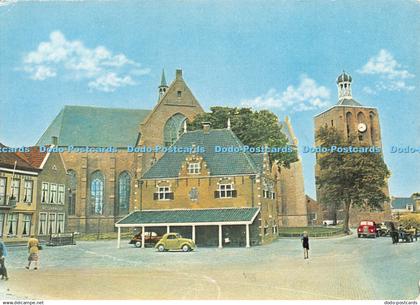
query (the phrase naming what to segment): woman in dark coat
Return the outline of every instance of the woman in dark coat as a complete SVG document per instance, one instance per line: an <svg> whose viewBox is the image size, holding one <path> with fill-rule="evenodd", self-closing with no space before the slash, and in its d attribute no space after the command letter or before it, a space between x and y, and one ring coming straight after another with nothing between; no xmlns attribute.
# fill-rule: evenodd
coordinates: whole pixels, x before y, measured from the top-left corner
<svg viewBox="0 0 420 305"><path fill-rule="evenodd" d="M304 251L304 259L308 259L309 257L309 239L308 234L305 230L303 233L302 240L302 244Z"/></svg>

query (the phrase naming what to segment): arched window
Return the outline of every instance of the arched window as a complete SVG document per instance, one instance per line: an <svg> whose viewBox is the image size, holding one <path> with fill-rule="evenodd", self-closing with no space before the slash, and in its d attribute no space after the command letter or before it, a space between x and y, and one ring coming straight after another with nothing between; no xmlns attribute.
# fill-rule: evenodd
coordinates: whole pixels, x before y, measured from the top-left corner
<svg viewBox="0 0 420 305"><path fill-rule="evenodd" d="M167 146L171 146L178 138L182 133L184 121L187 120L185 116L179 113L178 113L174 115L173 115L166 123L164 127L164 145Z"/></svg>
<svg viewBox="0 0 420 305"><path fill-rule="evenodd" d="M103 174L99 171L97 171L91 174L91 186L90 190L91 196L91 212L92 214L101 215L103 214L104 202L104 178Z"/></svg>
<svg viewBox="0 0 420 305"><path fill-rule="evenodd" d="M68 209L68 214L71 215L75 215L76 211L76 205L77 185L77 175L75 171L73 170L68 170L69 181L68 196L68 204L69 202Z"/></svg>
<svg viewBox="0 0 420 305"><path fill-rule="evenodd" d="M376 141L376 129L374 128L375 114L372 112L371 111L369 115L370 121L370 132L372 145L375 145Z"/></svg>
<svg viewBox="0 0 420 305"><path fill-rule="evenodd" d="M346 123L347 133L347 137L349 138L354 129L353 118L352 114L351 112L347 112L346 115Z"/></svg>
<svg viewBox="0 0 420 305"><path fill-rule="evenodd" d="M118 183L118 214L120 215L127 214L129 211L130 194L131 190L131 178L128 172L124 171L126 172L122 172L119 176Z"/></svg>

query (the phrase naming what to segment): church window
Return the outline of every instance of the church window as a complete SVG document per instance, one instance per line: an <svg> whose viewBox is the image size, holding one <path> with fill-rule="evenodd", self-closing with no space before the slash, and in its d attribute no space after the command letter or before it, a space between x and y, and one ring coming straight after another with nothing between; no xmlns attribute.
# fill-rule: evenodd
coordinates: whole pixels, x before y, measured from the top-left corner
<svg viewBox="0 0 420 305"><path fill-rule="evenodd" d="M180 98L182 94L182 91L177 91L177 97Z"/></svg>
<svg viewBox="0 0 420 305"><path fill-rule="evenodd" d="M331 122L331 126L334 126L334 123L332 119Z"/></svg>
<svg viewBox="0 0 420 305"><path fill-rule="evenodd" d="M102 215L103 213L104 201L104 178L103 174L99 171L95 171L91 176L91 207L92 213L98 215Z"/></svg>
<svg viewBox="0 0 420 305"><path fill-rule="evenodd" d="M128 213L129 209L130 196L131 188L131 178L128 172L124 171L126 172L121 173L119 177L118 184L118 195L119 193L118 202L118 211L119 215L126 214Z"/></svg>
<svg viewBox="0 0 420 305"><path fill-rule="evenodd" d="M200 172L200 163L198 162L193 162L188 164L188 173L191 174L199 174Z"/></svg>
<svg viewBox="0 0 420 305"><path fill-rule="evenodd" d="M351 112L347 112L346 115L346 121L347 137L349 138L353 130L353 116Z"/></svg>
<svg viewBox="0 0 420 305"><path fill-rule="evenodd" d="M373 112L370 112L369 119L370 117L370 132L372 145L375 145L376 137L376 129L374 128L374 124L375 116Z"/></svg>
<svg viewBox="0 0 420 305"><path fill-rule="evenodd" d="M69 177L68 202L68 214L71 215L75 215L76 205L77 182L77 178L76 173L74 170L69 170L68 173Z"/></svg>
<svg viewBox="0 0 420 305"><path fill-rule="evenodd" d="M177 113L169 119L166 123L164 127L164 145L167 146L171 146L179 137L182 134L183 130L183 125L186 118L185 116L179 113Z"/></svg>

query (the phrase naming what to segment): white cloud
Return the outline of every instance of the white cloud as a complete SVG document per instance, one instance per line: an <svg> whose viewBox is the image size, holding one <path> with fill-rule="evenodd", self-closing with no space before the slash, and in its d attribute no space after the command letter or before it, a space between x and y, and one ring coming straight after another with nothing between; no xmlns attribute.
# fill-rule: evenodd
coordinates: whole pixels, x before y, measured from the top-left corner
<svg viewBox="0 0 420 305"><path fill-rule="evenodd" d="M380 79L375 85L376 90L401 91L409 91L414 89L415 87L406 83L407 80L416 76L407 70L403 68L401 64L398 63L390 52L384 49L381 49L378 54L370 58L366 64L360 69L358 71L360 74L375 75L379 76ZM364 91L372 94L377 91L371 89L371 93L368 89Z"/></svg>
<svg viewBox="0 0 420 305"><path fill-rule="evenodd" d="M329 104L330 92L326 87L318 85L315 80L312 79L305 75L302 75L299 86L295 88L293 85L289 85L286 90L280 93L275 89L271 89L266 93L252 99L247 99L241 100L241 104L246 107L263 108L275 108L283 111L287 110L296 112L316 109L325 107Z"/></svg>
<svg viewBox="0 0 420 305"><path fill-rule="evenodd" d="M114 73L108 73L104 75L103 75L88 83L88 86L91 88L96 89L101 91L110 92L114 91L117 88L123 86L130 85L134 85L135 83L131 77L130 76L120 77L118 76Z"/></svg>
<svg viewBox="0 0 420 305"><path fill-rule="evenodd" d="M87 80L89 87L97 90L109 92L123 86L134 85L135 83L132 77L148 74L150 69L141 68L141 65L132 60L128 59L124 54L114 54L103 46L98 46L94 48L89 48L84 46L83 42L77 40L71 41L66 39L64 35L59 31L55 31L50 34L50 40L39 44L37 49L26 54L23 59L23 71L29 74L32 79L39 80L61 76L68 80ZM134 71L141 71L141 73L134 73Z"/></svg>

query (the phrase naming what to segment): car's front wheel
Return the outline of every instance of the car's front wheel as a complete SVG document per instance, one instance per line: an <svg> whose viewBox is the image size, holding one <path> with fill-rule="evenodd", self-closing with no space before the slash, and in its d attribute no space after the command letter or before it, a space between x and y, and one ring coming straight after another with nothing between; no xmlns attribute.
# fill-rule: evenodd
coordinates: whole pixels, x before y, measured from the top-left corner
<svg viewBox="0 0 420 305"><path fill-rule="evenodd" d="M165 248L164 245L163 246L162 244L158 246L158 251L160 252L164 252Z"/></svg>
<svg viewBox="0 0 420 305"><path fill-rule="evenodd" d="M182 249L183 252L187 252L190 251L191 248L187 245L183 245L181 249Z"/></svg>
<svg viewBox="0 0 420 305"><path fill-rule="evenodd" d="M135 244L135 247L140 248L141 246L141 242L137 241Z"/></svg>

